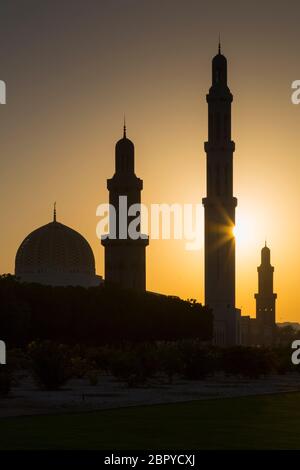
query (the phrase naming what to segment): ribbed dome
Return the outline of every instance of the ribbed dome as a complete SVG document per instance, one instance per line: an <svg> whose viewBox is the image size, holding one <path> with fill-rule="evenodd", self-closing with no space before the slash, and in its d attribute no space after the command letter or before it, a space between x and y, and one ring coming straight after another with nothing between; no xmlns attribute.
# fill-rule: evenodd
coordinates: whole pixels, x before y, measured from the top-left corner
<svg viewBox="0 0 300 470"><path fill-rule="evenodd" d="M270 260L271 252L265 241L265 246L262 248L261 253L261 258L262 264L270 264Z"/></svg>
<svg viewBox="0 0 300 470"><path fill-rule="evenodd" d="M227 60L225 56L223 54L219 53L215 55L213 59L213 65L216 66L226 67L227 65Z"/></svg>
<svg viewBox="0 0 300 470"><path fill-rule="evenodd" d="M123 151L128 152L126 151L133 152L134 150L134 145L132 141L126 137L122 137L121 139L117 141L116 146L116 151L120 151L121 152Z"/></svg>
<svg viewBox="0 0 300 470"><path fill-rule="evenodd" d="M97 284L97 279L95 275L95 262L93 253L88 243L83 236L74 230L54 220L54 221L35 230L26 237L17 251L15 263L15 274L24 281L31 282L38 282L42 284L57 285L80 285L87 286Z"/></svg>
<svg viewBox="0 0 300 470"><path fill-rule="evenodd" d="M121 139L117 141L115 149L117 156L117 154L126 156L131 154L134 155L134 146L133 142L129 139L127 138L126 131L126 125L124 120L123 135Z"/></svg>
<svg viewBox="0 0 300 470"><path fill-rule="evenodd" d="M266 252L270 252L270 248L267 246L267 242L265 242L265 244L263 248L262 247L262 251Z"/></svg>
<svg viewBox="0 0 300 470"><path fill-rule="evenodd" d="M132 141L126 137L126 127L124 124L124 130L123 137L116 143L115 150L115 164L116 174L120 177L122 177L129 174L134 175L134 145Z"/></svg>

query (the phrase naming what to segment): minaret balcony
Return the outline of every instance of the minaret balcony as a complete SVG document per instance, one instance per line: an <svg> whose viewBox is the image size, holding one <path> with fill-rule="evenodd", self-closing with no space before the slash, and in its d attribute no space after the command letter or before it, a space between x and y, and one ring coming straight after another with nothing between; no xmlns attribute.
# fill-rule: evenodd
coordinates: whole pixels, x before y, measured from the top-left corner
<svg viewBox="0 0 300 470"><path fill-rule="evenodd" d="M212 207L221 207L231 209L237 207L238 203L238 201L236 197L221 196L208 196L204 198L202 198L202 203L205 208Z"/></svg>

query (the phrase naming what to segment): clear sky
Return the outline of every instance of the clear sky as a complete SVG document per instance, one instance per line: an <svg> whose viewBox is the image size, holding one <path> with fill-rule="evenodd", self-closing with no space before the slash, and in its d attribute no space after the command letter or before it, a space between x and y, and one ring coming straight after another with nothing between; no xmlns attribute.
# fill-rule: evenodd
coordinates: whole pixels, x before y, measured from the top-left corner
<svg viewBox="0 0 300 470"><path fill-rule="evenodd" d="M99 274L103 274L103 250L96 236L96 206L107 201L106 179L112 176L114 168L114 144L121 137L123 115L126 111L128 135L136 145L136 174L144 180L143 203L199 203L205 194L205 156L203 144L207 137L207 105L205 99L211 80L211 59L216 52L219 31L222 39L222 49L229 62L229 85L233 94L233 140L237 143L234 158L234 192L239 201L237 212L237 304L246 315L255 313L254 293L257 288L257 268L260 258L260 250L266 238L272 252L272 263L275 267L275 288L278 295L277 321L300 321L299 254L300 148L300 107L291 104L291 82L300 78L300 2L251 1L149 0L44 0L4 1L0 5L0 78L7 82L7 105L0 105L0 202L1 220L0 243L0 272L13 272L15 253L20 243L29 232L51 220L53 202L57 201L58 220L81 232L93 247ZM149 290L203 300L203 251L187 252L182 241L163 241L152 241L147 249L147 286Z"/></svg>

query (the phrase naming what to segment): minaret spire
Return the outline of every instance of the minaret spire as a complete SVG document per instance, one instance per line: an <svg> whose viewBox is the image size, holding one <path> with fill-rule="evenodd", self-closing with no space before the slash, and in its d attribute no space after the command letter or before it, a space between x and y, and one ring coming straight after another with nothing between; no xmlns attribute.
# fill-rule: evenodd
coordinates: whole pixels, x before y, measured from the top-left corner
<svg viewBox="0 0 300 470"><path fill-rule="evenodd" d="M221 45L220 32L219 34L218 49L218 54L221 54Z"/></svg>
<svg viewBox="0 0 300 470"><path fill-rule="evenodd" d="M123 138L126 138L126 117L124 113L124 117L123 132Z"/></svg>
<svg viewBox="0 0 300 470"><path fill-rule="evenodd" d="M54 202L53 217L53 222L56 222L56 202Z"/></svg>

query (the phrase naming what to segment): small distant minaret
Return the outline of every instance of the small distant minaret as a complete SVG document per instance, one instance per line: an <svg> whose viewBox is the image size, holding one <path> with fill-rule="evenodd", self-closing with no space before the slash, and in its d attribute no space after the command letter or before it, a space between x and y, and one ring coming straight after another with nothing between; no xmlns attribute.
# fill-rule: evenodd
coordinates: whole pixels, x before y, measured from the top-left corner
<svg viewBox="0 0 300 470"><path fill-rule="evenodd" d="M116 233L112 238L111 233L107 236L102 238L102 244L105 248L105 282L117 285L123 288L128 288L142 291L146 289L146 247L149 243L149 238L141 233L140 221L136 224L138 237L135 239L130 238L128 232L129 225L136 217L127 215L127 210L120 208L120 197L122 201L126 195L127 209L133 205L140 205L141 201L141 192L143 188L143 181L135 175L134 164L134 144L127 138L126 131L126 126L124 121L123 137L116 143L115 152L115 173L112 178L107 180L107 188L109 191L109 204L115 208L116 217L115 222ZM110 230L111 228L111 221L112 213L110 213Z"/></svg>
<svg viewBox="0 0 300 470"><path fill-rule="evenodd" d="M262 338L262 343L266 343L269 344L272 340L276 323L276 302L277 294L273 292L273 280L274 268L270 262L270 250L265 242L265 246L261 249L261 265L257 268L258 272L258 293L255 294L256 304L256 317L259 327L260 335Z"/></svg>

